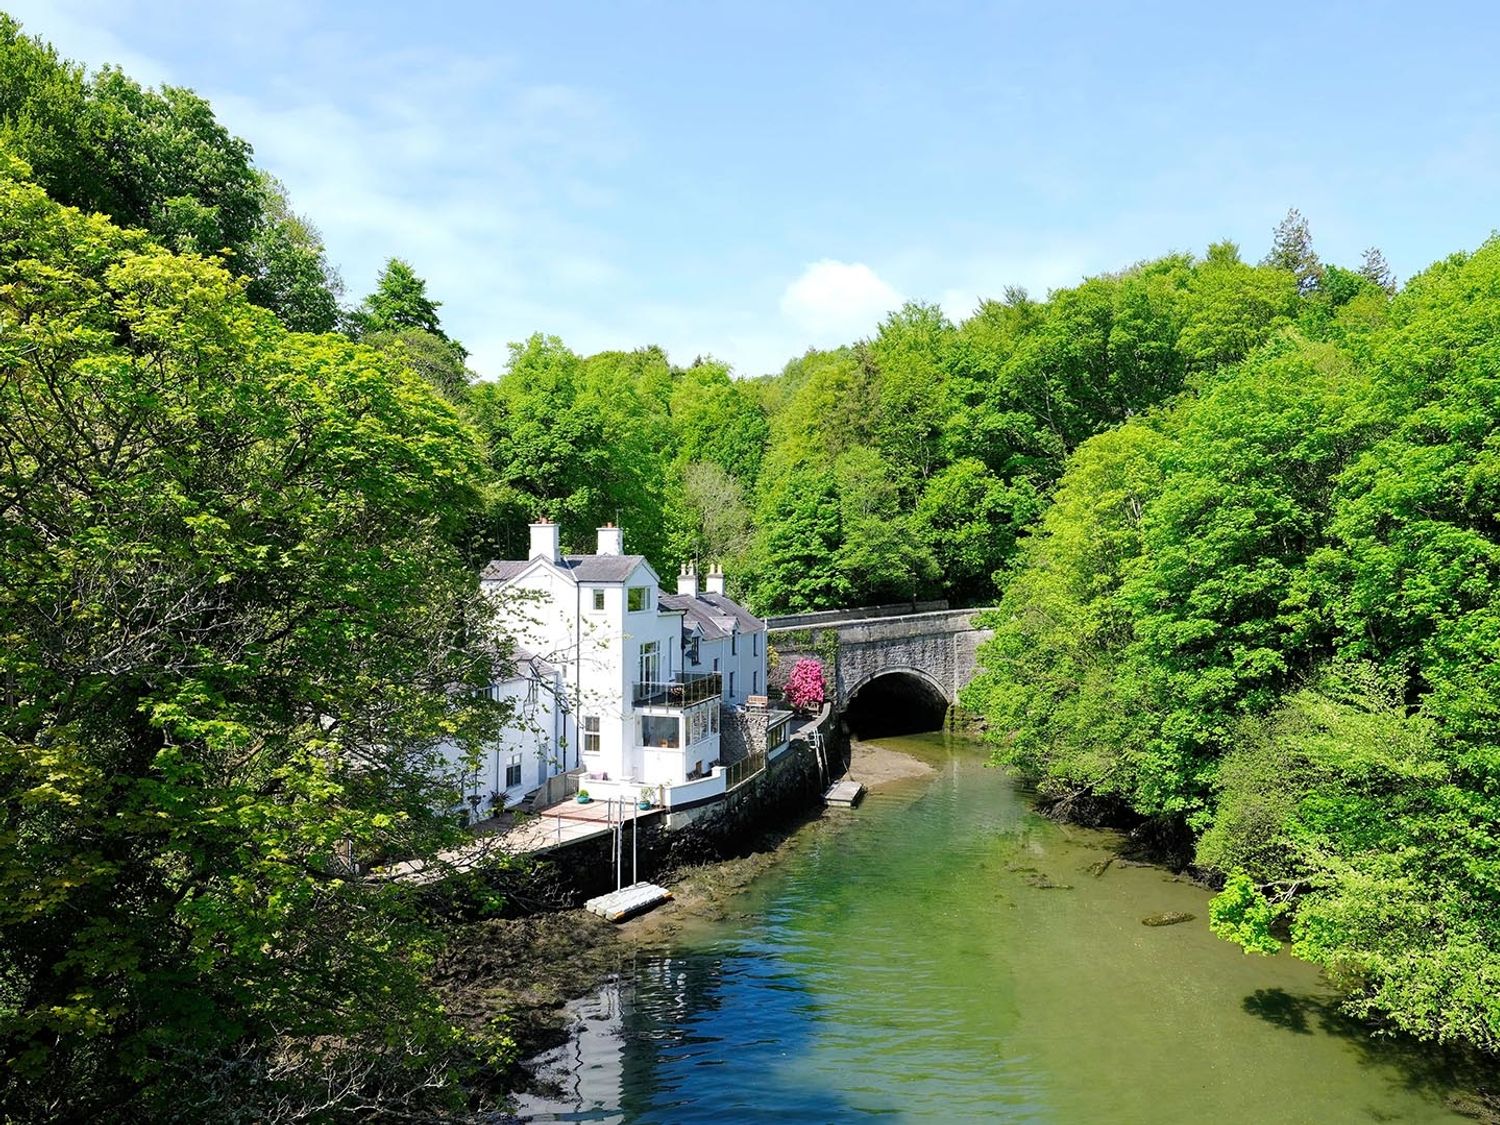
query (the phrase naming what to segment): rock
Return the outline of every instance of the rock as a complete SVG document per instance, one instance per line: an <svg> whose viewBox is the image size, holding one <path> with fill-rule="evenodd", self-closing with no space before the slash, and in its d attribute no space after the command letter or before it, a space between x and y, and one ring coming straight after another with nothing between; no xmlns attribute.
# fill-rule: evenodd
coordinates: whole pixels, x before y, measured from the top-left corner
<svg viewBox="0 0 1500 1125"><path fill-rule="evenodd" d="M1196 915L1187 912L1167 911L1146 916L1140 920L1144 926L1155 927L1170 926L1195 920Z"/></svg>
<svg viewBox="0 0 1500 1125"><path fill-rule="evenodd" d="M1027 885L1037 889L1073 889L1071 885L1058 883L1052 880L1045 875L1033 872L1024 876L1023 882Z"/></svg>
<svg viewBox="0 0 1500 1125"><path fill-rule="evenodd" d="M1102 876L1115 862L1117 857L1110 856L1102 860L1087 865L1084 870L1089 874L1096 878Z"/></svg>

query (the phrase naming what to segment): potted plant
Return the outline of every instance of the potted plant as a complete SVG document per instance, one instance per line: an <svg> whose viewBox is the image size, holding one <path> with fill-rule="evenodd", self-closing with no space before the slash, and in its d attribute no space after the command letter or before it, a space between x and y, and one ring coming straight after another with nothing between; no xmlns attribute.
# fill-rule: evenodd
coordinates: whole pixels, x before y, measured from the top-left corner
<svg viewBox="0 0 1500 1125"><path fill-rule="evenodd" d="M590 803L592 799L587 790L580 789L576 797L577 803L584 804Z"/></svg>
<svg viewBox="0 0 1500 1125"><path fill-rule="evenodd" d="M639 810L649 810L652 806L652 790L648 787L642 787L640 791L638 806Z"/></svg>

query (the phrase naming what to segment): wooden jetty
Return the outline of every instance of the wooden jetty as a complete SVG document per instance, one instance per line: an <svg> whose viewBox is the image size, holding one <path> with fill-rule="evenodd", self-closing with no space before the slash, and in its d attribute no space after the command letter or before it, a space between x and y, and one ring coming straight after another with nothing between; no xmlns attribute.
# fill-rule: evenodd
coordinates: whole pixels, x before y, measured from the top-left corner
<svg viewBox="0 0 1500 1125"><path fill-rule="evenodd" d="M847 807L853 807L858 804L864 793L864 786L856 781L846 779L835 783L825 792L825 804L832 806Z"/></svg>
<svg viewBox="0 0 1500 1125"><path fill-rule="evenodd" d="M586 900L585 909L612 922L620 922L657 906L673 897L670 891L648 882L639 882L610 893Z"/></svg>

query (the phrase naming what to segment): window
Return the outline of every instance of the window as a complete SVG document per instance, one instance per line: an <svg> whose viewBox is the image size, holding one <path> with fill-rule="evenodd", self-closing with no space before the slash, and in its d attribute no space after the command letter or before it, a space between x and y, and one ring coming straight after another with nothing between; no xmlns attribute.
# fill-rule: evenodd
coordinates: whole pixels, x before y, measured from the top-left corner
<svg viewBox="0 0 1500 1125"><path fill-rule="evenodd" d="M627 592L627 607L630 612L640 612L650 608L650 587L640 586L642 587L630 587Z"/></svg>
<svg viewBox="0 0 1500 1125"><path fill-rule="evenodd" d="M505 787L509 789L520 785L522 781L522 760L520 754L512 754L506 767L505 782Z"/></svg>
<svg viewBox="0 0 1500 1125"><path fill-rule="evenodd" d="M655 683L660 681L660 666L659 641L644 642L640 648L638 672L638 681L642 683Z"/></svg>
<svg viewBox="0 0 1500 1125"><path fill-rule="evenodd" d="M596 589L592 591L592 607L594 611L603 611L605 608L605 592L601 589Z"/></svg>
<svg viewBox="0 0 1500 1125"><path fill-rule="evenodd" d="M728 674L728 690L727 694L732 697L734 694L734 683L735 673L731 670Z"/></svg>
<svg viewBox="0 0 1500 1125"><path fill-rule="evenodd" d="M782 722L771 728L768 734L767 744L768 750L773 750L785 744L788 739L788 722Z"/></svg>
<svg viewBox="0 0 1500 1125"><path fill-rule="evenodd" d="M737 655L737 631L732 631L730 635L731 647L731 655Z"/></svg>
<svg viewBox="0 0 1500 1125"><path fill-rule="evenodd" d="M717 673L720 669L720 663L719 658L713 658L712 668L713 672Z"/></svg>
<svg viewBox="0 0 1500 1125"><path fill-rule="evenodd" d="M752 672L752 694L759 694L759 676L758 670Z"/></svg>
<svg viewBox="0 0 1500 1125"><path fill-rule="evenodd" d="M646 715L642 717L642 745L649 747L674 748L680 747L680 724L676 717Z"/></svg>
<svg viewBox="0 0 1500 1125"><path fill-rule="evenodd" d="M600 720L598 716L584 718L583 751L587 753L596 754L600 751L601 738L600 731Z"/></svg>
<svg viewBox="0 0 1500 1125"><path fill-rule="evenodd" d="M752 656L757 657L759 656L758 634L752 632Z"/></svg>

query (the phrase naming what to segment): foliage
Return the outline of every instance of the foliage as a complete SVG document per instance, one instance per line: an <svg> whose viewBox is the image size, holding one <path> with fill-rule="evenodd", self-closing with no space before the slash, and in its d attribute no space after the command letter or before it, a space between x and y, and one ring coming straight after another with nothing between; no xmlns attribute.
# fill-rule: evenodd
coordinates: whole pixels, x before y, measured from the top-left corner
<svg viewBox="0 0 1500 1125"><path fill-rule="evenodd" d="M403 330L414 329L447 340L441 326L437 311L441 303L431 300L426 294L426 282L417 275L409 263L399 258L390 258L377 278L376 288L353 314L353 322L359 335L374 333L398 333Z"/></svg>
<svg viewBox="0 0 1500 1125"><path fill-rule="evenodd" d="M1491 466L1500 397L1500 244L1440 261L1391 299L1378 278L1328 265L1288 310L1279 300L1248 355L1211 357L1172 407L1077 447L1034 537L1023 543L967 702L985 711L998 756L1066 799L1104 793L1147 815L1173 817L1199 830L1197 862L1228 877L1212 909L1212 928L1248 948L1269 953L1286 934L1293 954L1319 964L1346 992L1348 1010L1419 1037L1500 1048L1500 808L1495 798L1500 731L1500 544ZM1249 272L1227 248L1214 252L1199 277L1219 270L1229 293L1253 278L1292 277L1271 267Z"/></svg>
<svg viewBox="0 0 1500 1125"><path fill-rule="evenodd" d="M1229 877L1223 890L1211 901L1209 924L1214 933L1243 947L1246 953L1275 954L1282 945L1270 932L1278 912L1243 872L1234 872Z"/></svg>
<svg viewBox="0 0 1500 1125"><path fill-rule="evenodd" d="M171 249L224 254L231 269L249 279L249 299L276 312L293 330L326 331L333 327L341 286L312 225L292 213L281 184L252 166L250 144L230 134L217 120L208 102L189 90L168 86L147 90L112 66L90 76L41 41L26 37L11 18L0 13L0 145L29 164L34 179L58 202L109 216L117 225L142 228Z"/></svg>
<svg viewBox="0 0 1500 1125"><path fill-rule="evenodd" d="M825 700L826 683L823 668L818 660L811 658L802 658L795 663L787 678L784 689L787 698L797 710L809 710L821 707Z"/></svg>
<svg viewBox="0 0 1500 1125"><path fill-rule="evenodd" d="M0 183L0 417L5 455L0 467L0 678L8 694L0 725L0 1041L8 1077L0 1102L7 1118L202 1118L231 1103L251 1115L335 1089L359 1099L384 1084L433 1095L462 1045L420 979L432 942L404 889L349 877L348 858L429 853L452 837L453 826L432 811L449 803L432 747L444 735L475 746L502 718L476 688L492 675L475 580L448 542L463 513L476 504L482 460L472 431L422 384L376 353L336 337L291 334L245 300L240 283L207 258L164 252L144 237L53 203L13 163Z"/></svg>

